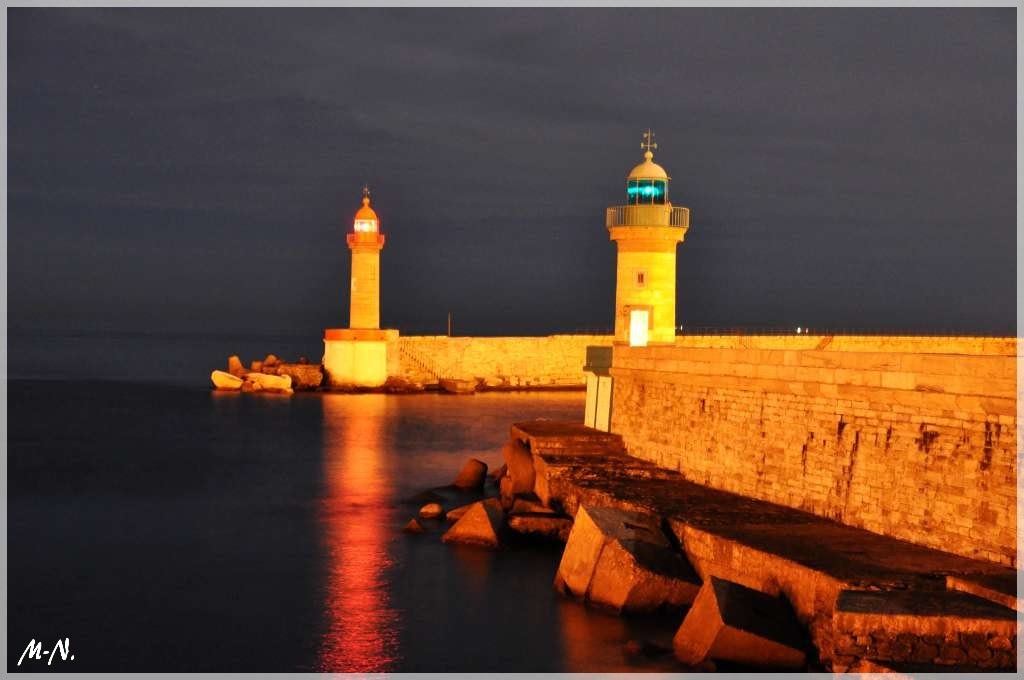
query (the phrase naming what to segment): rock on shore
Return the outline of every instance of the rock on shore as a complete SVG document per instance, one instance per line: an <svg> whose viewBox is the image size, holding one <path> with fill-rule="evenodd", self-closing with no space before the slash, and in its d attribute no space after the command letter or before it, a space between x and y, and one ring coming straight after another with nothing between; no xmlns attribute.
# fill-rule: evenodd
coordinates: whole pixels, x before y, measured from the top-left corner
<svg viewBox="0 0 1024 680"><path fill-rule="evenodd" d="M475 545L492 548L500 546L500 537L504 521L504 513L497 499L488 499L472 504L469 508L457 522L442 536L442 540L447 543L458 543Z"/></svg>
<svg viewBox="0 0 1024 680"><path fill-rule="evenodd" d="M242 378L227 372L218 370L214 370L211 375L211 380L216 389L221 390L240 390L244 382Z"/></svg>
<svg viewBox="0 0 1024 680"><path fill-rule="evenodd" d="M511 439L503 446L502 455L507 467L506 475L511 480L507 491L512 494L529 494L534 492L535 474L533 459L530 451L517 439Z"/></svg>
<svg viewBox="0 0 1024 680"><path fill-rule="evenodd" d="M226 374L242 380L248 380L248 376L255 375L288 378L289 383L286 388L281 381L267 380L258 377L251 380L252 384L236 383L223 377L212 378L215 386L219 389L240 389L247 392L266 391L289 393L293 390L315 390L323 384L324 376L322 365L309 363L301 360L297 363L282 362L275 354L268 354L264 359L251 361L250 368L245 367L238 355L228 357ZM224 373L224 371L216 371L214 373Z"/></svg>
<svg viewBox="0 0 1024 680"><path fill-rule="evenodd" d="M245 392L262 392L260 391L288 394L293 393L291 379L289 376L280 376L254 372L249 372L245 377L241 389Z"/></svg>
<svg viewBox="0 0 1024 680"><path fill-rule="evenodd" d="M470 458L463 466L453 482L453 486L463 489L477 489L482 488L486 479L487 471L488 467L486 463L475 458Z"/></svg>
<svg viewBox="0 0 1024 680"><path fill-rule="evenodd" d="M436 502L432 502L426 504L419 509L419 517L426 519L434 519L443 517L445 513L441 504Z"/></svg>

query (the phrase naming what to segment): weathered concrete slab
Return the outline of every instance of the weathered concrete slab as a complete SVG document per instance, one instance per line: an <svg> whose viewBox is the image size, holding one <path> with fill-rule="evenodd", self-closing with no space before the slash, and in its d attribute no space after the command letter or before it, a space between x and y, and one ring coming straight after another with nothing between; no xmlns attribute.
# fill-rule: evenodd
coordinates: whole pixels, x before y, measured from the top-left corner
<svg viewBox="0 0 1024 680"><path fill-rule="evenodd" d="M292 381L292 387L296 390L313 390L323 385L324 375L321 364L278 363L276 367L276 371L278 375L286 375L290 377Z"/></svg>
<svg viewBox="0 0 1024 680"><path fill-rule="evenodd" d="M442 536L442 540L447 543L460 543L495 548L499 546L501 533L504 522L504 513L498 499L488 499L472 504L469 508L455 524Z"/></svg>
<svg viewBox="0 0 1024 680"><path fill-rule="evenodd" d="M863 658L886 662L904 662L990 670L1007 670L1016 668L1016 611L967 593L952 591L934 592L903 590L899 591L845 591L839 594L834 615L835 657L838 666Z"/></svg>
<svg viewBox="0 0 1024 680"><path fill-rule="evenodd" d="M508 515L508 527L519 534L566 542L573 526L573 518L550 512L518 512L514 511Z"/></svg>
<svg viewBox="0 0 1024 680"><path fill-rule="evenodd" d="M624 446L619 435L600 431L575 422L544 420L536 420L512 424L510 431L511 438L520 440L535 454L569 452L576 454L624 452Z"/></svg>
<svg viewBox="0 0 1024 680"><path fill-rule="evenodd" d="M536 475L534 491L544 504L550 505L554 502L570 514L574 514L580 502L588 499L584 492L588 481L603 483L609 479L619 476L632 480L665 477L679 479L678 473L661 469L651 463L627 456L622 453L595 453L580 455L564 453L543 453L532 456ZM599 499L592 499L590 504L635 509L646 512L651 512L653 507L623 502L614 494L605 494Z"/></svg>
<svg viewBox="0 0 1024 680"><path fill-rule="evenodd" d="M652 514L665 520L698 574L705 578L712 574L765 592L784 594L808 630L826 668L833 653L833 615L838 594L845 589L900 589L931 592L945 592L948 580L951 589L987 589L991 600L1014 584L1016 575L1013 569L924 547L852 527L805 512L706 487L684 478L681 474L620 453L575 453L571 446L552 453L534 453L536 493L545 504L573 515L580 505L613 507Z"/></svg>
<svg viewBox="0 0 1024 680"><path fill-rule="evenodd" d="M576 515L556 577L556 588L593 603L616 611L651 611L663 605L682 606L691 603L700 587L699 579L685 558L674 550L659 527L657 519L645 514L611 508L581 507Z"/></svg>
<svg viewBox="0 0 1024 680"><path fill-rule="evenodd" d="M711 576L702 587L673 640L676 657L685 664L695 666L710 658L767 667L788 668L801 668L806 662L805 640L793 610L783 599Z"/></svg>
<svg viewBox="0 0 1024 680"><path fill-rule="evenodd" d="M524 494L514 498L511 513L536 513L557 514L556 511L544 505L539 498L532 494Z"/></svg>
<svg viewBox="0 0 1024 680"><path fill-rule="evenodd" d="M969 593L1020 612L1024 601L1017 589L1017 573L1011 569L1004 572L992 574L951 574L946 577L947 589L955 590Z"/></svg>

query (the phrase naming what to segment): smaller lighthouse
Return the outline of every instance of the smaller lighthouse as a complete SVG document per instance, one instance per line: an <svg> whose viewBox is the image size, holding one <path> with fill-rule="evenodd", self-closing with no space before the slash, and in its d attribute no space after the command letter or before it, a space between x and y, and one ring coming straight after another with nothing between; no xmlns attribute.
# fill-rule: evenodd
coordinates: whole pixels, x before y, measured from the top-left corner
<svg viewBox="0 0 1024 680"><path fill-rule="evenodd" d="M380 254L385 242L385 236L381 233L379 218L372 207L369 188L364 186L361 206L357 211L346 239L351 255L349 328L326 329L324 333L324 351L323 364L328 384L333 387L379 387L387 381L389 346L394 357L398 330L380 330Z"/></svg>
<svg viewBox="0 0 1024 680"><path fill-rule="evenodd" d="M385 236L379 231L379 220L376 213L370 205L370 190L364 185L362 203L362 207L356 212L353 224L353 231L346 236L351 255L350 329L378 329L380 324L380 254L385 242Z"/></svg>

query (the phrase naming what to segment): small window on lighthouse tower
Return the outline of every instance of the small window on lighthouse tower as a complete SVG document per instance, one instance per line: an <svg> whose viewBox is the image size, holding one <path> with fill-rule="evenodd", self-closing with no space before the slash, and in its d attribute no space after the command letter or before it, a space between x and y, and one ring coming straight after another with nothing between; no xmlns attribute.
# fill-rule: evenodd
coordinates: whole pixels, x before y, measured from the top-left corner
<svg viewBox="0 0 1024 680"><path fill-rule="evenodd" d="M630 315L629 340L629 345L641 347L648 345L649 310L631 310Z"/></svg>
<svg viewBox="0 0 1024 680"><path fill-rule="evenodd" d="M635 283L637 287L644 287L646 284L646 272L642 270L637 270L635 274Z"/></svg>

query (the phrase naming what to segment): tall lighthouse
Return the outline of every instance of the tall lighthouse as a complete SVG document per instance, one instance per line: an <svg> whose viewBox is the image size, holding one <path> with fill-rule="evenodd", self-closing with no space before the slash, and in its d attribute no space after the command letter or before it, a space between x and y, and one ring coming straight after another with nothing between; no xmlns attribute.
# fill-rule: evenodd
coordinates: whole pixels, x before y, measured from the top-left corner
<svg viewBox="0 0 1024 680"><path fill-rule="evenodd" d="M689 228L689 208L673 206L669 199L669 176L663 167L653 161L654 135L649 129L643 136L644 161L633 168L627 177L626 204L607 208L606 224L611 240L617 243L616 299L614 343L641 346L649 344L671 344L675 342L676 270L676 250Z"/></svg>
<svg viewBox="0 0 1024 680"><path fill-rule="evenodd" d="M389 372L388 364L397 362L397 350L398 330L380 330L380 254L386 239L380 231L380 220L371 205L369 187L364 187L361 207L355 213L351 231L347 233L346 240L351 256L349 328L325 328L323 365L328 384L333 387L379 387L386 382Z"/></svg>
<svg viewBox="0 0 1024 680"><path fill-rule="evenodd" d="M676 328L676 252L689 227L689 208L673 205L669 200L669 176L663 167L653 161L653 152L657 148L652 131L646 130L641 145L644 160L630 171L626 179L626 204L606 208L606 225L610 238L617 246L615 313L613 348L597 346L587 348L587 362L584 368L587 385L584 424L609 432L614 404L614 379L611 372L616 354L614 347L674 344Z"/></svg>

